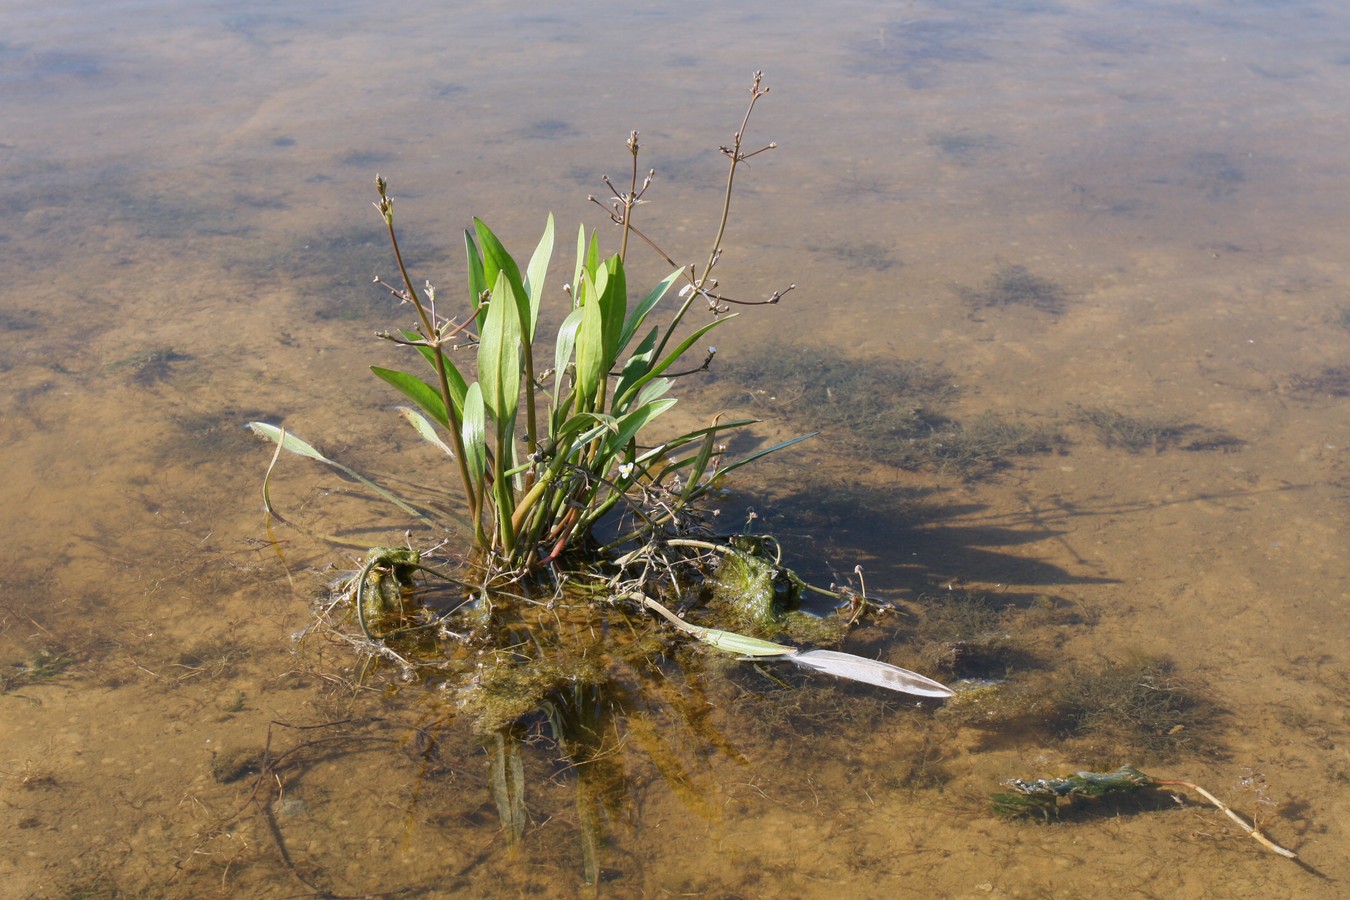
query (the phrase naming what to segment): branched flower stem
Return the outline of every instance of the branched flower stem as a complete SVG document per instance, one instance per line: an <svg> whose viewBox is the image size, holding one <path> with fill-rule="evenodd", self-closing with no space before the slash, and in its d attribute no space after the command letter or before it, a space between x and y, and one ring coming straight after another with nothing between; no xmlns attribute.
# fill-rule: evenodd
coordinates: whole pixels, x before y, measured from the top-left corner
<svg viewBox="0 0 1350 900"><path fill-rule="evenodd" d="M759 150L747 154L742 151L742 143L752 114L759 99L769 92L769 88L762 85L762 72L757 70L754 74L750 100L740 126L734 135L732 146L720 148L729 161L729 166L721 213L716 235L701 274L694 275L691 268L689 276L692 289L672 319L656 351L656 356L660 356L696 297L708 294L711 274L720 256L729 219L732 195L738 165L752 156L776 148L777 144L772 142Z"/></svg>
<svg viewBox="0 0 1350 900"><path fill-rule="evenodd" d="M438 387L445 408L455 455L478 542L482 544L484 540L481 518L481 502L475 491L468 467L462 436L462 424L455 408L443 356L442 343L443 339L431 315L414 289L401 253L393 224L393 200L387 196L387 181L377 174L376 185L380 200L375 204L384 219L400 274L405 286L405 298L414 305L420 320L424 338L431 349L438 382Z"/></svg>

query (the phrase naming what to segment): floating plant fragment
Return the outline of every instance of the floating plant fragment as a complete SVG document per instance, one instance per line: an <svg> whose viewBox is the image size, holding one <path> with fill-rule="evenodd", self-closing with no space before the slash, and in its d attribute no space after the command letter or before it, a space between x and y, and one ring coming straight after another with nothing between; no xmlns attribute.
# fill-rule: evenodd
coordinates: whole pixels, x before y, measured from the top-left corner
<svg viewBox="0 0 1350 900"><path fill-rule="evenodd" d="M945 686L922 675L884 662L837 651L825 650L800 650L796 648L717 629L712 629L686 622L657 601L643 595L632 595L647 607L657 612L678 628L719 649L749 657L767 660L781 659L843 678L918 696L945 698L954 696L954 692Z"/></svg>

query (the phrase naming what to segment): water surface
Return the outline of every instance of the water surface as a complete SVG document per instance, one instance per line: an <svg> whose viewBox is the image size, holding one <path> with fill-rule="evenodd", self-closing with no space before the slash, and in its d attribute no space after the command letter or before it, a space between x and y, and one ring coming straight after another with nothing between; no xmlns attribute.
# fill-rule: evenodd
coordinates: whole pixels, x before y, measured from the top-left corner
<svg viewBox="0 0 1350 900"><path fill-rule="evenodd" d="M719 359L826 356L866 365L916 364L947 379L935 430L992 416L1058 434L1053 447L965 477L950 463L904 468L907 435L870 443L840 428L736 480L725 516L754 512L785 539L801 572L825 583L863 565L870 588L911 613L858 634L854 649L920 668L921 623L959 591L990 599L1021 653L1007 663L1014 684L1161 658L1212 710L1146 751L1029 719L990 726L816 679L787 692L743 666L651 696L612 751L624 767L606 825L599 893L620 896L1008 895L1335 896L1350 872L1347 802L1347 376L1350 330L1347 162L1350 19L1336 3L854 2L838 4L572 4L565 9L407 2L392 12L357 3L52 3L2 14L0 168L0 437L7 468L0 513L11 556L0 614L0 875L14 896L284 896L409 890L422 896L586 894L576 776L541 738L523 748L530 818L520 845L509 847L490 793L490 752L437 700L411 688L350 687L355 662L342 647L290 640L310 622L314 592L356 553L290 530L269 543L259 489L269 450L240 428L249 419L279 420L338 459L376 473L424 472L436 459L390 410L396 400L366 369L400 360L372 336L404 315L369 281L392 270L370 188L376 171L390 177L414 272L452 291L463 281L460 230L480 214L517 249L531 246L550 209L565 233L607 224L586 196L627 171L623 140L636 128L657 178L642 222L681 261L706 252L721 201L721 159L757 68L771 86L752 133L782 145L743 172L722 267L723 284L751 297L797 283L781 306L752 310L719 334ZM993 819L986 798L1004 780L1126 764L1207 785L1302 854L1304 869L1271 856L1205 808L1142 800L1045 828ZM398 543L409 523L330 474L290 460L275 488L297 520L357 544ZM764 416L763 440L819 426L790 397L731 390L724 377L690 386L689 421L724 411ZM1130 451L1091 424L1101 411L1164 423L1172 431ZM268 784L248 765L266 745L286 764ZM629 281L666 274L654 256Z"/></svg>

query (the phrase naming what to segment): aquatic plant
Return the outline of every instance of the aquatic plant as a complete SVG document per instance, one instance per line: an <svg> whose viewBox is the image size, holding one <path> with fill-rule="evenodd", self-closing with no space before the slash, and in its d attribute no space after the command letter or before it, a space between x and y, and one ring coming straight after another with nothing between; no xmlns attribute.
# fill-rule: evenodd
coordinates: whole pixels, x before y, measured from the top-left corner
<svg viewBox="0 0 1350 900"><path fill-rule="evenodd" d="M1068 307L1068 299L1061 288L1055 283L1032 273L1023 265L1004 265L991 276L985 288L981 290L960 286L956 287L957 294L973 308L1027 307L1056 316L1063 314Z"/></svg>
<svg viewBox="0 0 1350 900"><path fill-rule="evenodd" d="M373 367L372 371L414 404L407 416L421 436L447 452L463 492L479 564L491 574L518 581L569 555L589 555L592 560L660 536L729 472L805 438L793 438L733 462L723 462L717 446L753 420L714 421L705 427L658 439L650 437L653 423L677 402L670 392L677 379L708 368L716 348L698 349L709 333L733 319L732 304L776 304L792 285L754 302L734 300L719 291L714 273L721 254L738 166L775 145L745 150L744 133L757 103L768 91L756 72L748 108L730 146L722 148L729 163L725 197L712 246L702 266L678 266L633 220L655 173L640 179L638 133L630 135L631 178L626 190L611 187L610 217L621 229L619 252L602 258L597 235L580 230L568 309L550 349L537 329L554 242L553 216L524 267L481 219L464 235L468 270L467 306L459 315L447 314L431 284L418 291L401 253L387 181L377 176L377 207L386 227L400 277L395 285L375 279L416 313L412 327L379 336L417 351L432 371L429 381L409 372ZM638 299L630 298L624 264L631 237L647 242L675 269ZM652 324L661 302L683 281L676 306L662 324ZM687 331L680 329L696 303L705 304L711 319ZM617 512L603 549L593 539L595 526ZM254 422L253 429L285 446L281 429ZM334 466L315 451L297 445L286 448Z"/></svg>
<svg viewBox="0 0 1350 900"><path fill-rule="evenodd" d="M1226 432L1200 424L1183 422L1176 419L1151 415L1133 415L1111 407L1089 407L1073 404L1070 408L1070 420L1089 429L1104 446L1124 449L1132 453L1147 451L1157 454L1169 449L1179 449L1192 452L1213 451L1231 452L1242 448L1244 441Z"/></svg>
<svg viewBox="0 0 1350 900"><path fill-rule="evenodd" d="M552 215L529 259L514 256L479 218L465 234L467 302L452 312L429 283L419 291L402 252L389 183L377 175L375 204L387 233L398 278L375 281L415 315L411 326L378 336L415 352L427 366L419 373L372 366L372 372L411 403L401 412L421 437L439 450L464 501L463 532L471 545L446 564L412 547L371 547L318 604L308 633L345 640L363 656L358 682L383 662L409 682L436 683L487 746L490 786L508 839L518 839L527 823L521 744L543 716L558 750L578 771L578 810L588 882L598 879L599 835L622 775L610 742L624 728L663 773L680 771L682 749L654 734L646 723L658 706L676 710L691 734L700 727L670 684L676 660L699 660L687 638L735 657L781 662L919 697L946 698L953 692L924 676L877 660L800 644L837 644L870 603L864 590L812 588L783 566L771 536L718 533L705 526L700 504L735 470L811 436L794 437L728 461L724 443L757 420L716 418L702 427L660 435L654 423L674 406L677 380L708 369L717 351L701 348L709 334L735 317L734 305L776 305L792 284L750 302L726 296L715 279L739 166L776 145L748 151L743 139L756 104L768 91L756 73L740 128L722 152L728 163L725 193L710 249L700 266L678 265L633 219L655 176L640 172L638 133L629 134L629 182L598 203L619 230L619 250L605 258L597 235L580 228L561 323L550 341L539 327L555 240ZM285 524L271 499L272 474L283 451L327 465L433 530L447 527L445 512L398 493L323 453L278 425L254 421L248 427L276 445L262 488L267 512ZM652 248L672 270L645 293L630 295L625 260L634 238ZM825 596L848 615L809 616L797 609L806 590ZM695 685L708 669L700 662L683 679ZM693 323L696 306L710 317Z"/></svg>
<svg viewBox="0 0 1350 900"><path fill-rule="evenodd" d="M1350 397L1350 365L1324 367L1320 373L1312 376L1294 376L1292 386L1295 392L1306 396L1319 397L1325 396L1336 397ZM1343 318L1350 318L1350 311L1341 313Z"/></svg>
<svg viewBox="0 0 1350 900"><path fill-rule="evenodd" d="M1073 405L1072 416L1074 421L1091 429L1104 446L1122 448L1134 454L1148 449L1156 453L1176 444L1182 435L1184 426L1175 420L1153 416L1141 416L1131 415L1110 407L1088 407Z"/></svg>
<svg viewBox="0 0 1350 900"><path fill-rule="evenodd" d="M1006 817L1037 815L1044 819L1058 815L1063 800L1071 804L1078 798L1098 798L1129 793L1148 788L1181 788L1195 792L1222 812L1265 848L1289 859L1297 858L1297 854L1275 843L1265 836L1259 827L1248 822L1209 791L1191 782L1154 778L1129 765L1123 765L1112 773L1079 772L1073 775L1059 778L1024 779L1014 778L1003 783L1013 791L992 794L992 805L996 814Z"/></svg>
<svg viewBox="0 0 1350 900"><path fill-rule="evenodd" d="M402 410L419 435L446 453L462 487L475 552L463 574L449 575L426 564L413 548L373 547L352 576L342 580L316 622L338 634L332 612L342 606L352 609L361 633L348 639L407 671L456 669L441 645L487 629L496 636L484 648L520 645L518 603L539 592L559 601L570 578L574 600L636 601L635 611L666 610L649 595L679 597L689 590L739 598L730 605L734 621L763 637L724 631L730 652L754 655L745 643L793 632L800 592L809 588L851 605L852 621L868 600L858 592L812 589L764 551L777 543L765 536L718 536L701 528L694 507L720 480L743 465L804 440L805 434L724 463L720 441L755 421L714 419L708 426L661 439L650 438L652 423L677 402L670 394L676 379L708 368L716 352L711 346L697 366L688 359L705 336L734 317L732 304L776 304L792 285L757 301L737 301L720 292L714 275L725 237L737 170L745 161L776 146L745 150L745 132L758 101L769 91L756 72L746 110L730 145L721 149L730 164L716 234L702 266L680 266L633 222L655 174L640 177L638 132L627 139L631 175L624 191L604 179L612 194L605 211L621 233L619 253L602 259L597 236L580 229L566 313L551 346L553 367L543 368L547 347L537 330L554 240L553 216L528 262L523 267L482 220L465 233L469 303L459 316L444 313L433 285L417 291L400 248L388 183L376 176L377 202L399 274L398 285L375 279L417 316L411 327L379 336L417 351L433 373L429 381L408 372L372 366L373 372L414 404ZM950 696L946 688L903 669L888 673L865 659L810 655L788 645L769 644L768 654L844 677L929 696ZM279 519L269 493L272 471L282 450L328 465L420 520L436 524L431 514L275 425L251 421L249 428L277 445L262 488L266 509ZM629 297L623 261L633 236L652 247L674 270L636 302ZM538 673L552 667L581 678L539 641L554 626L525 625ZM456 598L438 611L414 595L419 574L448 583ZM507 692L531 704L554 685L547 683L516 684ZM653 324L663 299L682 281L678 302L662 324ZM696 302L704 302L711 321L681 329ZM846 626L808 629L810 637L838 641ZM683 628L709 642L706 625ZM503 595L507 585L518 585L522 595Z"/></svg>

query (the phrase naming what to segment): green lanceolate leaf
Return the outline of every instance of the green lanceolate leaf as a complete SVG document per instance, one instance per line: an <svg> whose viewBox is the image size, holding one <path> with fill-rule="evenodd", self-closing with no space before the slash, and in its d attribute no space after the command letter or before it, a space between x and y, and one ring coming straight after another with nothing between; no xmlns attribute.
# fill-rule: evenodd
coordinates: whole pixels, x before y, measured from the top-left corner
<svg viewBox="0 0 1350 900"><path fill-rule="evenodd" d="M449 427L449 419L440 392L414 376L403 372L371 366L372 372L398 390L443 427Z"/></svg>
<svg viewBox="0 0 1350 900"><path fill-rule="evenodd" d="M631 395L636 389L640 389L646 382L659 375L681 358L689 349L711 330L735 317L734 313L713 320L697 329L684 340L664 358L653 366L646 374L629 385L622 395L616 394L615 403L621 404L629 400Z"/></svg>
<svg viewBox="0 0 1350 900"><path fill-rule="evenodd" d="M574 276L572 282L574 303L579 303L579 292L581 285L582 275L585 270L586 251L587 239L584 225L579 227L575 263Z"/></svg>
<svg viewBox="0 0 1350 900"><path fill-rule="evenodd" d="M553 380L554 385L551 409L555 425L571 406L571 394L567 387L565 379L568 367L571 362L577 335L584 313L583 309L573 309L564 320L559 329L555 344L555 358ZM570 380L575 388L575 376Z"/></svg>
<svg viewBox="0 0 1350 900"><path fill-rule="evenodd" d="M554 368L555 390L560 394L562 389L561 380L568 366L571 362L578 331L581 325L584 309L573 309L563 321L559 329L555 344L555 361Z"/></svg>
<svg viewBox="0 0 1350 900"><path fill-rule="evenodd" d="M624 323L618 345L618 351L622 352L643 324L648 314L683 274L683 268L676 270L648 293L635 307Z"/></svg>
<svg viewBox="0 0 1350 900"><path fill-rule="evenodd" d="M471 310L477 309L479 301L483 294L489 287L484 272L483 261L471 232L467 230L464 233L467 263L469 300ZM480 329L486 314L486 309L477 313L478 325Z"/></svg>
<svg viewBox="0 0 1350 900"><path fill-rule="evenodd" d="M579 409L593 410L601 380L607 373L604 354L603 315L596 291L598 286L589 273L582 273L582 321L576 337L576 388L579 399Z"/></svg>
<svg viewBox="0 0 1350 900"><path fill-rule="evenodd" d="M520 320L517 313L516 296L508 274L502 270L498 275L492 291L492 298L480 337L478 360L478 373L486 409L496 422L499 436L505 435L512 427L519 400L520 374Z"/></svg>
<svg viewBox="0 0 1350 900"><path fill-rule="evenodd" d="M600 262L598 234L592 233L586 255L586 264L587 270L593 277L597 275L600 267Z"/></svg>
<svg viewBox="0 0 1350 900"><path fill-rule="evenodd" d="M629 401L633 395L628 389L650 371L652 357L659 335L659 329L654 326L637 348L624 364L623 369L615 389L612 411L619 414L626 411L620 407L620 401Z"/></svg>
<svg viewBox="0 0 1350 900"><path fill-rule="evenodd" d="M572 448L583 446L604 434L617 432L618 428L617 420L610 416L587 412L574 414L566 419L555 431L553 436L557 444L556 452L566 457L570 454Z"/></svg>
<svg viewBox="0 0 1350 900"><path fill-rule="evenodd" d="M605 265L606 278L603 288L597 280L597 288L601 290L601 308L603 317L604 351L608 371L617 359L621 347L620 340L624 325L627 308L626 280L622 263L617 255L606 260Z"/></svg>
<svg viewBox="0 0 1350 900"><path fill-rule="evenodd" d="M655 611L673 624L679 629L718 649L745 656L764 657L780 657L789 656L797 652L793 647L762 640L732 632L698 626L681 619L660 603L648 597L638 595L645 606Z"/></svg>
<svg viewBox="0 0 1350 900"><path fill-rule="evenodd" d="M707 435L693 461L693 466L686 478L684 489L681 493L681 501L687 503L700 486L704 474L711 460L715 447L717 432L711 430Z"/></svg>
<svg viewBox="0 0 1350 900"><path fill-rule="evenodd" d="M529 298L518 265L495 235L482 220L475 218L474 224L483 254L483 270L486 283L493 288L493 301L499 296L496 287L499 274L504 274L512 290L512 297L520 321L522 334L533 335L534 323L531 317Z"/></svg>
<svg viewBox="0 0 1350 900"><path fill-rule="evenodd" d="M307 457L332 466L339 465L332 460L326 457L308 443L288 432L284 432L280 427L260 422L248 422L245 427L259 435L280 444L283 449L294 454Z"/></svg>
<svg viewBox="0 0 1350 900"><path fill-rule="evenodd" d="M547 220L545 231L528 264L524 283L529 303L529 324L525 336L526 341L533 342L544 286L547 269L552 255L554 244L554 216L550 213Z"/></svg>
<svg viewBox="0 0 1350 900"><path fill-rule="evenodd" d="M462 407L464 394L467 387L466 381L448 354L416 342L415 348L431 368L433 372L437 370L436 357L438 352L444 363L451 398L456 414ZM403 329L402 334L408 341L415 342L424 340L419 333L413 330Z"/></svg>
<svg viewBox="0 0 1350 900"><path fill-rule="evenodd" d="M486 414L481 386L476 381L467 390L463 409L462 436L466 462L477 493L481 495L485 477L487 440L486 429Z"/></svg>
<svg viewBox="0 0 1350 900"><path fill-rule="evenodd" d="M837 651L823 650L802 650L736 633L694 625L679 618L655 600L639 595L645 606L657 612L681 630L722 651L750 657L786 659L800 665L840 677L914 695L941 698L952 697L954 692L940 683L914 672L883 662Z"/></svg>
<svg viewBox="0 0 1350 900"><path fill-rule="evenodd" d="M636 401L639 406L648 403L665 395L674 384L674 380L669 378L656 378L646 383L639 393Z"/></svg>
<svg viewBox="0 0 1350 900"><path fill-rule="evenodd" d="M619 453L653 420L676 404L676 398L666 398L639 405L636 409L619 419L617 430L605 440L605 453L615 455Z"/></svg>

